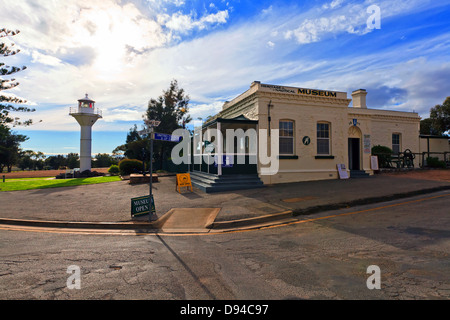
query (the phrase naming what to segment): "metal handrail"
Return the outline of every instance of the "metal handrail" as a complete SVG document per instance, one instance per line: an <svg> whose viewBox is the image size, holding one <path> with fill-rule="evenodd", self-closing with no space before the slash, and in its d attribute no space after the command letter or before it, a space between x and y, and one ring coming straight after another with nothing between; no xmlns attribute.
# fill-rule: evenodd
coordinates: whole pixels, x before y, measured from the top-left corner
<svg viewBox="0 0 450 320"><path fill-rule="evenodd" d="M69 109L69 115L76 114L80 114L85 113L90 114L94 114L99 116L102 117L102 110L98 109L100 108L92 109L90 109L94 111L92 112L81 112L89 108L71 107Z"/></svg>

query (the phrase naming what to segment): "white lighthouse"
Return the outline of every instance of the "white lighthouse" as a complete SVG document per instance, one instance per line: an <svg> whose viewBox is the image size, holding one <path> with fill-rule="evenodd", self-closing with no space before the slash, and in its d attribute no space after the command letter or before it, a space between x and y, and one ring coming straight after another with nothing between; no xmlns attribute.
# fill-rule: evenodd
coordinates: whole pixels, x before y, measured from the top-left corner
<svg viewBox="0 0 450 320"><path fill-rule="evenodd" d="M79 99L77 108L70 108L70 112L69 114L75 118L79 124L81 128L80 141L80 171L83 172L87 170L91 171L91 157L92 135L92 127L98 119L102 118L101 112L99 109L95 110L95 101L88 98L88 94L86 94L85 98Z"/></svg>

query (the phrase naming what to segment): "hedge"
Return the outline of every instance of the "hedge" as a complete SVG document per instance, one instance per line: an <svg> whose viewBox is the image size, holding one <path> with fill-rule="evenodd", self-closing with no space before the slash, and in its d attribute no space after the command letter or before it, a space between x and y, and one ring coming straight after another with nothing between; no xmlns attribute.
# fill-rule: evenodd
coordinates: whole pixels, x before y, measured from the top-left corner
<svg viewBox="0 0 450 320"><path fill-rule="evenodd" d="M141 172L143 167L143 162L139 160L133 159L124 159L119 162L119 170L121 175L128 175L132 173L134 173Z"/></svg>

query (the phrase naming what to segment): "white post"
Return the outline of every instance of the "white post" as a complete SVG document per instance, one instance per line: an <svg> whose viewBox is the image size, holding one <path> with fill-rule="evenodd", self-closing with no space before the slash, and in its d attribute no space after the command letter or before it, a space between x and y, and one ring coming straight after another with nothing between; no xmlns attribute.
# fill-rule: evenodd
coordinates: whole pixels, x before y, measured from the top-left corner
<svg viewBox="0 0 450 320"><path fill-rule="evenodd" d="M219 122L217 122L217 150L218 172L218 176L220 176L222 175L222 171L223 153L223 139L221 129L221 123Z"/></svg>

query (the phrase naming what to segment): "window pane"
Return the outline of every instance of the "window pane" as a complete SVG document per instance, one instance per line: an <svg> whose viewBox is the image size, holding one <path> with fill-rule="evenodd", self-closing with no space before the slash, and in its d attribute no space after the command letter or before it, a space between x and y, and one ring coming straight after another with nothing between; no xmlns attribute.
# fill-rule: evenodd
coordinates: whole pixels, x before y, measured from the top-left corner
<svg viewBox="0 0 450 320"><path fill-rule="evenodd" d="M393 145L393 146L392 150L393 148L393 153L396 154L400 153L400 146L398 145Z"/></svg>
<svg viewBox="0 0 450 320"><path fill-rule="evenodd" d="M329 138L329 124L325 123L318 123L317 126L317 138Z"/></svg>
<svg viewBox="0 0 450 320"><path fill-rule="evenodd" d="M329 136L330 138L329 129L329 124L327 123L317 123L317 154L324 154L329 155L330 153L330 141Z"/></svg>
<svg viewBox="0 0 450 320"><path fill-rule="evenodd" d="M294 152L294 122L292 121L280 121L279 124L280 131L279 132L279 153L282 154L287 154L292 155Z"/></svg>
<svg viewBox="0 0 450 320"><path fill-rule="evenodd" d="M280 132L279 134L280 136L293 137L293 122L291 121L280 121L279 124Z"/></svg>
<svg viewBox="0 0 450 320"><path fill-rule="evenodd" d="M317 154L329 154L329 139L317 139Z"/></svg>
<svg viewBox="0 0 450 320"><path fill-rule="evenodd" d="M392 137L392 143L394 144L398 144L396 145L400 144L400 135L398 134L393 134Z"/></svg>
<svg viewBox="0 0 450 320"><path fill-rule="evenodd" d="M393 134L392 137L392 149L394 154L396 154L400 153L400 134Z"/></svg>
<svg viewBox="0 0 450 320"><path fill-rule="evenodd" d="M294 151L293 146L293 138L280 137L279 149L279 153L282 154L293 154Z"/></svg>

